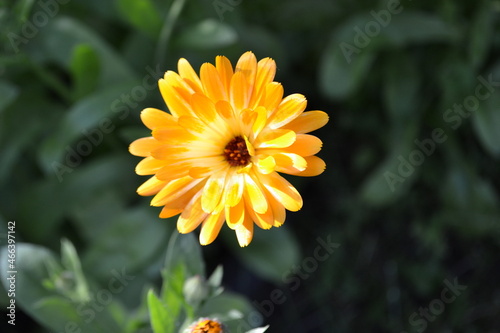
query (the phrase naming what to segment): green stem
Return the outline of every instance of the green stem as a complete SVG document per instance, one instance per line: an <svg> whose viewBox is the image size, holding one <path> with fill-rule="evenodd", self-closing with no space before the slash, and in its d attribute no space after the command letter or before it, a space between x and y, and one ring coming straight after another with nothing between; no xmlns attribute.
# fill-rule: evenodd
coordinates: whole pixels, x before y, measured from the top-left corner
<svg viewBox="0 0 500 333"><path fill-rule="evenodd" d="M183 8L185 4L186 0L174 0L165 18L165 22L159 35L155 57L156 63L162 66L163 64L163 60L165 57L167 51L167 47L169 43L174 27Z"/></svg>

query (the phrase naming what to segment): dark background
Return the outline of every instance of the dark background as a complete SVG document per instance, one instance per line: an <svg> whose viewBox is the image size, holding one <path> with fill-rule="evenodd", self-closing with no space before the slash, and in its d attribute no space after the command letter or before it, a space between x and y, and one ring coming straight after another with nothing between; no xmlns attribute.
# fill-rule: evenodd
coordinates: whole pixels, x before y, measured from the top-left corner
<svg viewBox="0 0 500 333"><path fill-rule="evenodd" d="M149 207L150 198L140 198L134 191L145 179L133 173L139 159L128 154L130 141L149 134L138 118L143 107L165 108L154 82L167 70L176 70L177 59L185 56L195 68L225 54L234 63L243 52L251 49L258 58L273 57L278 65L276 80L283 83L286 94L301 92L308 98L308 110L325 110L331 121L315 133L325 143L320 155L327 163L326 173L314 178L288 177L305 199L304 209L290 214L282 228L257 234L251 246L239 250L233 232L226 231L212 245L202 248L209 273L221 262L225 270L223 284L228 290L245 295L251 303L259 305L264 324L271 324L270 332L500 332L500 256L500 172L500 1L368 1L284 0L98 1L0 1L0 211L2 243L6 242L7 221L16 221L16 241L41 246L59 254L61 238L72 240L78 250L84 273L97 287L105 285L111 269L125 266L137 279L117 299L131 314L140 305L144 286L158 286L160 266L176 219L159 220L159 209ZM47 332L18 309L16 332ZM323 262L313 258L320 238L339 245ZM445 289L455 283L460 285L451 301ZM2 292L0 302L4 310L9 299ZM12 329L2 317L2 331ZM272 296L275 289L282 292L278 298Z"/></svg>

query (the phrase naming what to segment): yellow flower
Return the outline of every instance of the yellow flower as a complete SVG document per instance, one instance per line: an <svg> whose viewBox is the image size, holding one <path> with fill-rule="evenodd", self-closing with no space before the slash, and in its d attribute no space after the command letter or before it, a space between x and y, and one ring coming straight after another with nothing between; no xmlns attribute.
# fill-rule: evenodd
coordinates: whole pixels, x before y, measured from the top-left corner
<svg viewBox="0 0 500 333"><path fill-rule="evenodd" d="M196 322L189 327L185 332L188 333L224 333L223 325L217 320L214 319L202 318Z"/></svg>
<svg viewBox="0 0 500 333"><path fill-rule="evenodd" d="M248 245L252 241L254 224L263 229L282 226L285 219L285 210L298 211L302 206L302 198L296 189L277 172L300 176L316 176L325 170L325 162L314 155L320 151L322 143L316 136L305 134L326 125L328 118L327 114L321 111L305 111L306 99L302 94L292 94L283 98L283 88L281 84L273 81L277 66L270 57L257 61L253 52L246 52L240 58L234 70L228 59L222 56L216 57L216 64L205 63L201 67L199 77L185 58L178 61L178 74L169 70L159 82L159 88L171 114L152 108L143 109L141 119L152 132L152 136L135 140L129 148L133 155L145 157L136 167L137 175L154 175L138 188L138 194L145 196L155 195L151 202L151 206L164 206L159 217L166 218L180 214L177 223L179 233L189 233L201 225L200 244L205 245L211 243L217 236L224 222L235 231L241 247Z"/></svg>

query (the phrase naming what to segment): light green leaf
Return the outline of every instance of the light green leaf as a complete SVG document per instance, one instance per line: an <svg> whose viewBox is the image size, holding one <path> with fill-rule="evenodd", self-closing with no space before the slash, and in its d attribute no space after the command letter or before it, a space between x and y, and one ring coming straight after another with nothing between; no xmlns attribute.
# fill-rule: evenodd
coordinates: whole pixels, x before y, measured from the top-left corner
<svg viewBox="0 0 500 333"><path fill-rule="evenodd" d="M229 46L235 43L238 39L238 35L234 29L229 25L215 19L209 18L187 28L176 37L176 42L179 47L190 49L215 49Z"/></svg>
<svg viewBox="0 0 500 333"><path fill-rule="evenodd" d="M174 321L175 317L170 313L165 305L155 294L153 290L150 290L147 295L150 318L152 328L155 333L174 333Z"/></svg>
<svg viewBox="0 0 500 333"><path fill-rule="evenodd" d="M75 100L78 100L92 92L96 87L98 82L100 69L99 57L91 46L86 44L82 44L76 46L73 50L72 59L70 64L70 68L73 79L73 95Z"/></svg>
<svg viewBox="0 0 500 333"><path fill-rule="evenodd" d="M118 0L116 3L120 12L125 19L133 26L147 34L152 38L156 38L162 26L162 19L157 9L152 1L148 0Z"/></svg>

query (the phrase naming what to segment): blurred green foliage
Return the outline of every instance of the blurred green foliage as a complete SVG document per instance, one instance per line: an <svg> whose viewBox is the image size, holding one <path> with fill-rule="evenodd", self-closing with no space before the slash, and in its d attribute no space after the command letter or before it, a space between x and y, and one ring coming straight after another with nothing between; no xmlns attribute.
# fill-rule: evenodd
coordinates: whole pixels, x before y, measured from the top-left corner
<svg viewBox="0 0 500 333"><path fill-rule="evenodd" d="M68 320L84 326L89 319L91 332L152 332L147 310L157 308L160 318L171 320L157 303L176 298L191 275L204 276L222 263L225 273L222 283L229 292L213 298L211 307L227 314L233 309L245 314L245 329L271 323L270 332L497 332L500 325L499 253L500 243L500 1L444 1L220 0L86 0L5 0L0 2L0 228L2 246L7 243L7 221L16 221L18 280L17 332L65 331ZM127 154L130 141L149 134L138 117L144 107L165 108L155 83L166 70L176 70L177 59L185 57L196 67L222 53L234 61L246 50L253 50L259 58L270 56L278 63L277 80L283 83L286 93L305 93L311 109L326 110L332 121L316 134L325 142L321 155L327 162L327 172L313 179L291 179L306 200L302 211L288 215L287 223L277 230L257 232L251 246L240 250L232 233L225 230L215 244L202 249L208 268L201 266L200 252L179 254L161 276L170 237L175 234L175 219L161 220L147 198L139 198L134 190L145 180L133 173L138 159ZM102 310L72 306L105 289L117 273L133 276ZM450 303L439 303L448 280L468 287ZM324 261L317 258L318 238L340 244ZM9 298L0 292L0 304L5 311ZM4 319L0 324L2 332L13 331ZM429 318L420 313L431 306ZM214 313L201 307L200 315ZM192 236L179 236L182 243Z"/></svg>

